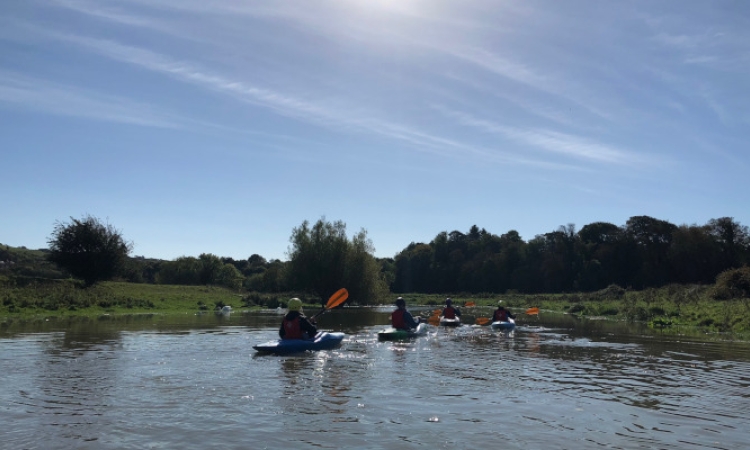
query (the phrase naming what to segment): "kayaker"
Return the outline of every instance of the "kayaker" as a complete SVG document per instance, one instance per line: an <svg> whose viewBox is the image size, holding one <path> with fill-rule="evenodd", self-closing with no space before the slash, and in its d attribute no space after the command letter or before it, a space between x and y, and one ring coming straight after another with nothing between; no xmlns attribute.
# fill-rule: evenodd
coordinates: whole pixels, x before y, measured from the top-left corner
<svg viewBox="0 0 750 450"><path fill-rule="evenodd" d="M441 314L443 318L448 319L454 319L461 316L460 310L452 305L452 299L447 297L445 303L446 305Z"/></svg>
<svg viewBox="0 0 750 450"><path fill-rule="evenodd" d="M395 302L397 308L391 315L392 328L409 331L416 328L419 325L421 318L414 319L412 315L407 311L405 301L402 297L398 297Z"/></svg>
<svg viewBox="0 0 750 450"><path fill-rule="evenodd" d="M279 331L279 335L281 339L306 339L314 337L317 333L314 319L311 320L304 316L302 309L302 301L298 298L291 298L287 305L288 312L283 319Z"/></svg>
<svg viewBox="0 0 750 450"><path fill-rule="evenodd" d="M502 300L498 304L498 308L494 312L492 322L507 322L509 318L515 319L515 315L514 315L502 305Z"/></svg>

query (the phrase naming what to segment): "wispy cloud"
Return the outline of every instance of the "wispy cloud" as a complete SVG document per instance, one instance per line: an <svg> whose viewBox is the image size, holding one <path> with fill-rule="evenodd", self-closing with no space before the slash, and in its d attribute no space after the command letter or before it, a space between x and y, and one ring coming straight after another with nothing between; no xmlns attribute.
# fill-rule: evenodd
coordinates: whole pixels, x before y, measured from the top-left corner
<svg viewBox="0 0 750 450"><path fill-rule="evenodd" d="M374 114L362 113L360 108L330 107L321 102L305 100L229 78L184 61L179 61L151 51L106 40L95 39L67 34L55 34L56 39L63 40L85 47L109 58L169 76L211 91L228 94L235 99L272 110L281 115L331 128L343 132L355 130L364 131L409 143L419 150L443 155L454 154L458 151L496 160L499 158L493 153L403 125L380 119ZM513 158L504 158L505 163Z"/></svg>
<svg viewBox="0 0 750 450"><path fill-rule="evenodd" d="M125 25L132 26L155 28L160 28L155 21L139 16L127 13L120 8L103 7L100 2L93 2L85 0L53 0L53 4L74 11L102 19L104 19Z"/></svg>
<svg viewBox="0 0 750 450"><path fill-rule="evenodd" d="M0 71L0 104L12 105L14 108L64 116L79 117L94 120L162 128L182 128L182 121L172 115L150 105L115 96L102 94L87 90L4 71Z"/></svg>
<svg viewBox="0 0 750 450"><path fill-rule="evenodd" d="M621 165L633 165L645 162L643 157L589 139L560 132L542 129L530 128L525 129L510 127L474 117L466 113L435 105L436 110L453 119L459 124L482 130L488 133L500 135L516 142L542 150L582 160Z"/></svg>

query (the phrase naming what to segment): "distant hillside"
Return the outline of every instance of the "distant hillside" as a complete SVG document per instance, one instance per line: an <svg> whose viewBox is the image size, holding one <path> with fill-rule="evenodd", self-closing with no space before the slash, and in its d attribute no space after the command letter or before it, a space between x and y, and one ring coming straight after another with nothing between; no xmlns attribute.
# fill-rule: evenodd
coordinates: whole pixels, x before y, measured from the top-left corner
<svg viewBox="0 0 750 450"><path fill-rule="evenodd" d="M24 247L11 247L0 243L0 275L7 275L48 278L62 278L64 275L55 265L47 260L48 249L43 249L31 250Z"/></svg>

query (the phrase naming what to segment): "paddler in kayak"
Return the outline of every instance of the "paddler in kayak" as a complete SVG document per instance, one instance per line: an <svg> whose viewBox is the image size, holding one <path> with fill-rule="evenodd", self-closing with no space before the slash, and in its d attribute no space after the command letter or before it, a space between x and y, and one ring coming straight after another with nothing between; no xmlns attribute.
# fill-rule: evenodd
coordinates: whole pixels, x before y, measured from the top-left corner
<svg viewBox="0 0 750 450"><path fill-rule="evenodd" d="M515 319L515 315L514 315L502 305L502 300L498 302L498 308L494 311L492 321L490 322L507 322L509 318Z"/></svg>
<svg viewBox="0 0 750 450"><path fill-rule="evenodd" d="M279 335L281 339L306 339L314 337L317 333L314 319L310 320L302 313L302 301L297 298L291 298L287 305L288 312L283 319L279 331Z"/></svg>
<svg viewBox="0 0 750 450"><path fill-rule="evenodd" d="M452 299L447 297L445 303L446 305L441 314L442 317L446 319L455 319L461 316L460 310L452 305Z"/></svg>
<svg viewBox="0 0 750 450"><path fill-rule="evenodd" d="M391 315L391 319L392 327L401 330L410 331L414 329L419 325L421 318L414 319L412 315L407 311L405 301L402 297L398 297L395 302L397 308Z"/></svg>

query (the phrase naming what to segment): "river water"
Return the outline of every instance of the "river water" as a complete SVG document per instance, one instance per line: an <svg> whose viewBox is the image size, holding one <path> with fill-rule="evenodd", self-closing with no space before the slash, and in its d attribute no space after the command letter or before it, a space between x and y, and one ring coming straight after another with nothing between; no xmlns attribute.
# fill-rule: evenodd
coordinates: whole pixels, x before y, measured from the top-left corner
<svg viewBox="0 0 750 450"><path fill-rule="evenodd" d="M485 327L431 328L429 335L404 342L378 342L376 334L388 321L389 308L343 308L319 317L320 328L348 333L340 349L289 356L258 355L250 346L276 338L281 315L273 312L112 318L57 320L31 325L4 324L0 329L0 449L469 449L494 447L508 449L742 449L750 447L750 347L748 343L663 335L648 329L605 321L578 321L568 316L541 313L541 317L520 317L518 329L507 335ZM474 322L465 311L465 322Z"/></svg>

